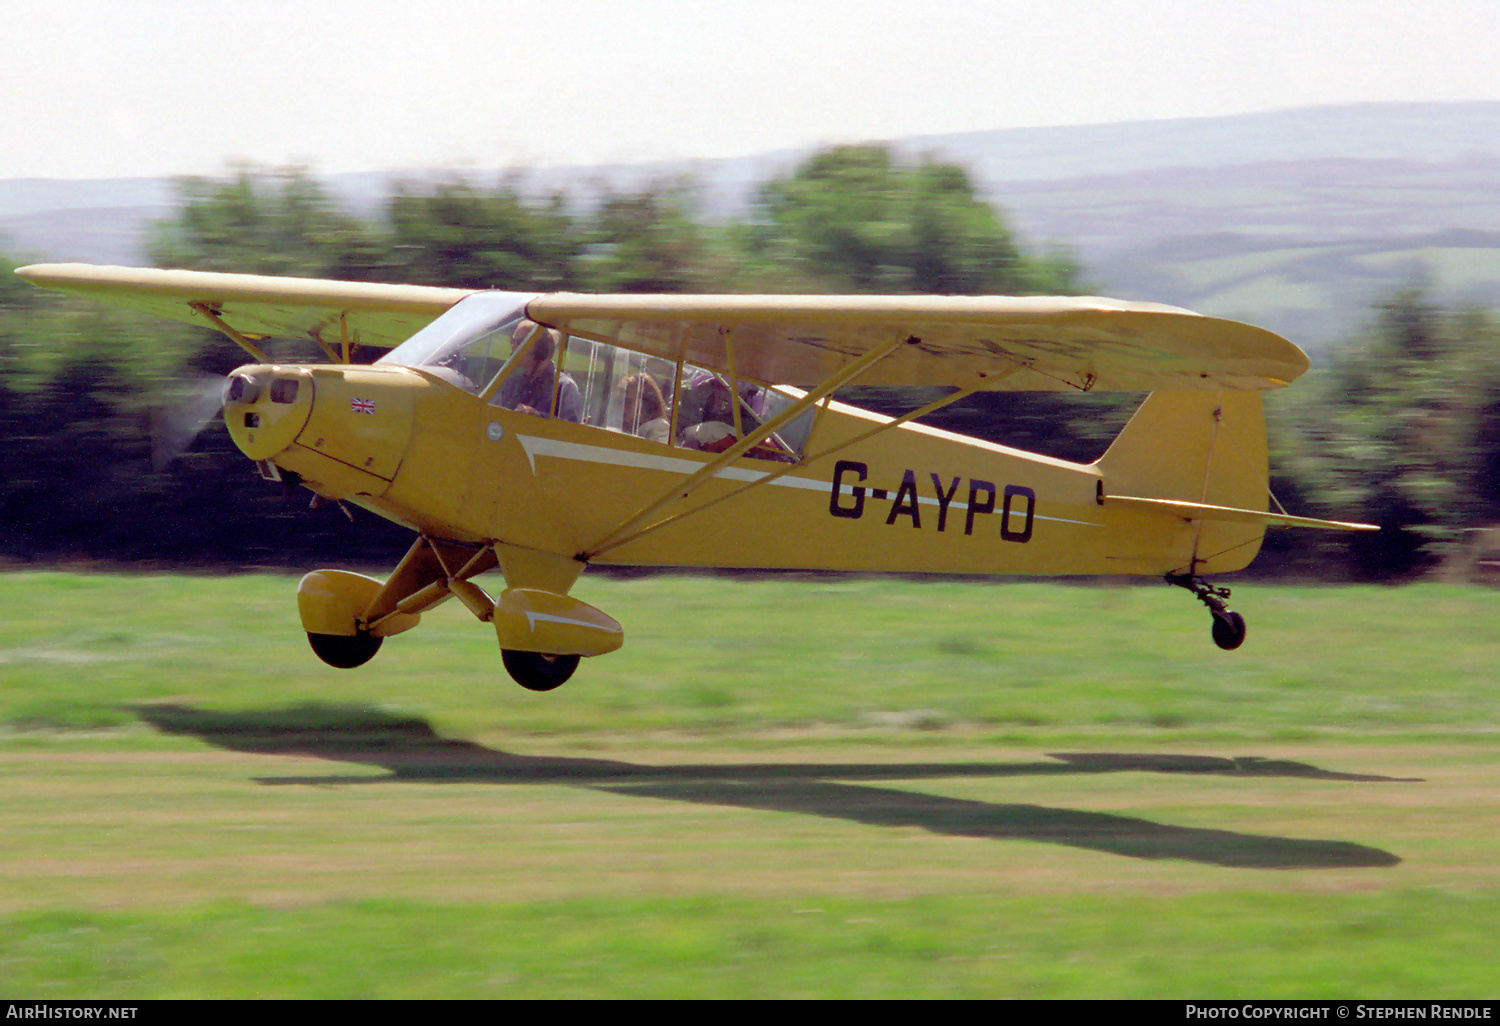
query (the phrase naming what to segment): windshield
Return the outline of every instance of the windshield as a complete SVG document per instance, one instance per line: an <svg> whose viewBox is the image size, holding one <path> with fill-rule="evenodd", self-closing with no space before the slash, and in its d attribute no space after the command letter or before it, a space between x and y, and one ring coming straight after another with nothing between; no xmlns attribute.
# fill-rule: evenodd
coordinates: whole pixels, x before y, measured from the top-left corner
<svg viewBox="0 0 1500 1026"><path fill-rule="evenodd" d="M424 368L471 392L478 393L489 383L512 354L512 332L524 316L526 303L535 298L533 293L481 292L466 297L375 363Z"/></svg>

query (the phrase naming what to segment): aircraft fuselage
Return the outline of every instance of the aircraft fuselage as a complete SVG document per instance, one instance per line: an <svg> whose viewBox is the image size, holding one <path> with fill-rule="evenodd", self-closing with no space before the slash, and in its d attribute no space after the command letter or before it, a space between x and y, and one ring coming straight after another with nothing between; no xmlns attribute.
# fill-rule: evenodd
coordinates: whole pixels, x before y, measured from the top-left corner
<svg viewBox="0 0 1500 1026"><path fill-rule="evenodd" d="M745 457L726 462L693 494L667 502L639 526L650 529L624 541L610 533L680 486L715 457L626 433L504 409L421 369L335 365L242 367L235 375L260 384L250 402L228 402L225 412L232 436L247 455L295 473L320 496L358 504L426 535L466 543L503 545L607 564L964 573L1163 574L1190 565L1196 544L1202 572L1240 569L1256 554L1260 527L1232 524L1198 525L1105 506L1100 499L1112 487L1104 464L1078 465L907 422L858 441L889 419L835 401L821 409L798 465ZM1206 392L1201 401L1205 438L1224 403Z"/></svg>

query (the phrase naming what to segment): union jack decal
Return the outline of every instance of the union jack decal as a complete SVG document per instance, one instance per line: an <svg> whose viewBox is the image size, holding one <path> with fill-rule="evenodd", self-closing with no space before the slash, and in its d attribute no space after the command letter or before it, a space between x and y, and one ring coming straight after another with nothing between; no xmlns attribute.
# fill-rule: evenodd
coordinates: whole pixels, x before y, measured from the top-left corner
<svg viewBox="0 0 1500 1026"><path fill-rule="evenodd" d="M372 400L360 398L352 398L350 404L352 412L372 415L375 411L375 404Z"/></svg>

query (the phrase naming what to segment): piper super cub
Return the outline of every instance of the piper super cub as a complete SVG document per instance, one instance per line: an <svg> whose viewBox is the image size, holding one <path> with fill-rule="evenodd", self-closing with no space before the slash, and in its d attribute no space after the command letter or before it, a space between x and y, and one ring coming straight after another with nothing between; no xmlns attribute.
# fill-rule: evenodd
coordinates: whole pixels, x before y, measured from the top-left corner
<svg viewBox="0 0 1500 1026"><path fill-rule="evenodd" d="M340 570L314 570L298 584L298 609L314 653L335 667L358 667L435 605L454 597L496 632L507 671L526 688L549 691L573 674L580 658L619 649L624 630L610 615L568 594L587 564L953 573L1155 575L1189 589L1211 609L1213 641L1231 650L1245 639L1245 621L1203 577L1248 566L1270 524L1368 531L1375 528L1268 511L1267 450L1260 391L1287 385L1309 366L1301 349L1267 330L1167 306L1088 297L622 295L536 294L65 264L22 267L17 273L35 284L221 330L253 358L223 385L223 413L232 439L268 479L291 478L325 499L356 504L415 531L415 543L385 582ZM1131 420L1096 463L1075 464L924 426L915 419L982 389L1150 392ZM894 419L833 401L834 390L851 384L944 386L942 398ZM324 364L273 364L258 344L268 338L305 338L325 354ZM505 585L494 598L475 579L498 568ZM370 347L389 349L371 364L354 360Z"/></svg>

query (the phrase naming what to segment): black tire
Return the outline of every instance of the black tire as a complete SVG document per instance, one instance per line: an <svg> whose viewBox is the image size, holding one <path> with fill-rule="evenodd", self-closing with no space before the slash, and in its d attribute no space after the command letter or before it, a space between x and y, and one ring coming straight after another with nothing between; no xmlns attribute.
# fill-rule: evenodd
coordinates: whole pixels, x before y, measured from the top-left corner
<svg viewBox="0 0 1500 1026"><path fill-rule="evenodd" d="M308 640L315 654L328 665L338 668L355 668L369 661L381 647L383 639L363 631L353 636L308 633Z"/></svg>
<svg viewBox="0 0 1500 1026"><path fill-rule="evenodd" d="M1232 610L1225 610L1221 612L1215 612L1212 619L1212 636L1216 645L1224 650L1238 649L1245 639L1248 627L1242 615Z"/></svg>
<svg viewBox="0 0 1500 1026"><path fill-rule="evenodd" d="M549 691L556 688L568 680L576 669L580 659L579 655L555 655L502 649L502 659L506 669L516 682L526 689L539 692Z"/></svg>

